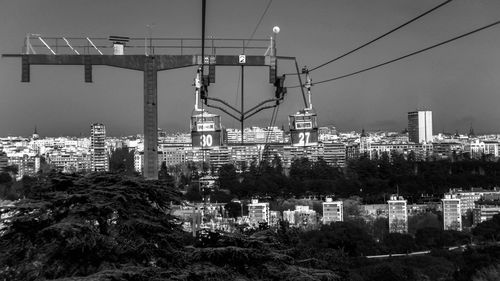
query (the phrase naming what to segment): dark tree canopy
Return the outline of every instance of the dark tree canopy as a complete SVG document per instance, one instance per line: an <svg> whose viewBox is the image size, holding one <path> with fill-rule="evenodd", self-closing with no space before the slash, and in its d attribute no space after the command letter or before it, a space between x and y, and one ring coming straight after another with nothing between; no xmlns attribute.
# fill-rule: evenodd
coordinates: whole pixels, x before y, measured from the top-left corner
<svg viewBox="0 0 500 281"><path fill-rule="evenodd" d="M86 176L51 174L39 178L33 182L26 199L19 201L10 211L13 215L10 221L4 220L6 227L0 241L0 279L17 280L53 279L68 276L85 276L104 270L113 270L133 266L144 267L154 265L161 267L176 265L178 261L182 233L166 212L171 201L176 201L179 195L171 188L166 188L154 182L145 182L137 178L107 174L94 174Z"/></svg>
<svg viewBox="0 0 500 281"><path fill-rule="evenodd" d="M500 214L495 214L492 219L481 223L476 226L473 230L473 234L481 241L493 241L495 242L500 241Z"/></svg>
<svg viewBox="0 0 500 281"><path fill-rule="evenodd" d="M111 154L109 161L109 167L111 171L124 173L128 175L132 175L135 173L134 164L134 152L126 147L122 148L116 148Z"/></svg>
<svg viewBox="0 0 500 281"><path fill-rule="evenodd" d="M166 213L171 202L177 201L179 194L171 187L165 187L165 181L149 181L117 174L100 174L80 175L46 174L26 182L26 199L20 201L13 207L5 209L11 218L1 221L6 225L0 232L0 280L39 280L52 279L76 281L82 280L237 280L340 280L339 275L334 271L313 265L302 265L286 252L293 245L281 242L279 235L267 230L260 231L251 236L236 234L212 235L210 243L195 244L189 233L181 231L177 220Z"/></svg>

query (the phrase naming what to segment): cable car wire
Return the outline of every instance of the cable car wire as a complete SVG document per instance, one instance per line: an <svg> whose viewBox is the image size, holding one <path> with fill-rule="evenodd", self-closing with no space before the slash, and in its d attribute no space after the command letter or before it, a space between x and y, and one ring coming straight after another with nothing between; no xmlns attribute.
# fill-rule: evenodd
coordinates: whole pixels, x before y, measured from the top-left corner
<svg viewBox="0 0 500 281"><path fill-rule="evenodd" d="M352 50L337 57L317 66L310 69L309 71L311 72L316 70L340 59L361 49L379 40L404 27L417 20L438 9L453 1L454 0L448 0L429 10L410 20L398 26L368 42Z"/></svg>
<svg viewBox="0 0 500 281"><path fill-rule="evenodd" d="M265 9L257 23L251 35L249 40L248 40L244 46L245 47L247 47L250 42L253 38L257 30L265 16L273 0L269 0L269 1Z"/></svg>
<svg viewBox="0 0 500 281"><path fill-rule="evenodd" d="M328 61L310 69L309 71L311 72L343 58L363 48L381 39L402 28L434 11L453 1L454 0L448 0L433 8L402 24L379 36L369 41L354 49L343 54ZM288 75L294 75L294 73L288 73L290 74L285 74Z"/></svg>
<svg viewBox="0 0 500 281"><path fill-rule="evenodd" d="M261 163L264 161L268 161L269 145L270 132L269 130L274 127L276 122L280 104L279 104L274 107L270 123L267 129L265 142L264 147L262 154L262 158L259 164L258 174L262 174L262 167Z"/></svg>
<svg viewBox="0 0 500 281"><path fill-rule="evenodd" d="M405 55L373 66L360 70L347 74L328 79L313 83L313 85L320 84L333 81L352 76L371 70L393 63L415 55L419 54L440 46L454 41L465 37L500 24L500 20L495 22L494 22L485 26L475 29L469 32L463 34L444 41ZM302 86L300 84L295 86L291 86L286 88L297 88Z"/></svg>
<svg viewBox="0 0 500 281"><path fill-rule="evenodd" d="M269 1L265 9L257 23L250 37L244 45L244 49L246 48L253 38L260 25L266 14L273 0L269 0ZM239 88L241 73L241 68L238 77L238 81L236 85L236 91L235 104L238 104L239 98Z"/></svg>

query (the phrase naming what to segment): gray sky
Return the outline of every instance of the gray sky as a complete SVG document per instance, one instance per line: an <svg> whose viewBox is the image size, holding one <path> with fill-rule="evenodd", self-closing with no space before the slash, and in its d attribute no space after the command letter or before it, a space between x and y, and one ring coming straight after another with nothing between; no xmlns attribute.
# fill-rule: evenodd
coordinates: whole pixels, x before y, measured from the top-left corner
<svg viewBox="0 0 500 281"><path fill-rule="evenodd" d="M407 126L407 112L420 107L433 110L434 132L467 132L472 123L476 133L499 132L500 75L500 25L473 35L384 67L355 76L313 87L313 104L318 114L320 125L332 125L341 130L401 130ZM88 135L91 122L104 122L110 135L128 135L142 132L142 73L109 67L94 67L93 84L83 83L83 66L31 66L31 83L20 83L21 63L19 58L2 58L0 62L0 135L29 135L37 124L41 136ZM0 53L20 53L26 33L39 33L44 36L105 37L112 35L143 37L147 34L146 25L154 22L153 37L201 37L201 0L140 1L126 0L42 0L0 0ZM274 0L253 38L268 38L274 25L281 27L277 42L279 55L297 57L299 64L313 67L356 47L395 27L442 2L427 0ZM341 60L312 72L313 82L352 72L443 41L500 19L500 0L456 0L393 34ZM190 115L194 105L193 82L195 67L161 72L159 76L159 126L171 132L188 130ZM221 38L249 38L269 0L207 0L207 18L206 35ZM268 72L262 68L247 68L245 80L245 104L249 106L275 94L268 82ZM234 67L217 68L217 82L209 88L209 95L236 103L239 70ZM287 124L287 116L303 107L299 89L290 89L287 98L280 108L277 125ZM271 110L250 119L251 124L265 126L269 124ZM279 73L294 72L293 63L281 63ZM223 123L226 127L239 127L236 122L222 113ZM286 85L296 85L298 80L288 77Z"/></svg>

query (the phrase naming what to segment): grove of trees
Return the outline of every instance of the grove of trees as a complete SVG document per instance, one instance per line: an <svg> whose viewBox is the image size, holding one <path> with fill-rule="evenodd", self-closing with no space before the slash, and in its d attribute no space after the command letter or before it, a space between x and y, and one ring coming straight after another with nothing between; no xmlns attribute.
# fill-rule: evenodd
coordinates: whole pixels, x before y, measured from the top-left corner
<svg viewBox="0 0 500 281"><path fill-rule="evenodd" d="M371 160L365 156L348 161L347 165L344 169L329 165L323 159L313 162L305 158L298 158L293 161L287 175L283 171L281 160L277 157L272 161L253 162L247 170L240 174L236 173L236 168L231 164L224 165L219 171L220 185L221 189L229 190L236 198L248 198L254 196L267 196L273 198L295 198L311 195L329 195L334 194L339 197L346 198L353 196L360 196L364 203L385 203L389 196L397 191L411 202L417 202L422 194L439 198L451 188L465 188L476 187L491 188L495 186L500 186L500 162L487 159L462 159L458 161L445 160L435 161L416 161L411 155L406 158L399 154L389 155L385 153L375 160Z"/></svg>
<svg viewBox="0 0 500 281"><path fill-rule="evenodd" d="M335 223L310 232L287 227L285 223L274 229L261 228L250 233L215 233L194 239L190 234L181 230L180 221L169 214L170 204L178 202L181 196L170 177L156 181L145 181L139 177L113 173L80 175L72 174L46 173L33 178L25 178L20 191L24 197L13 206L1 208L3 216L0 232L0 280L250 280L472 280L485 280L495 274L500 258L500 246L496 243L500 229L500 216L477 226L471 235L429 227L417 227L414 234L392 234L381 232L377 225L387 223L375 221L369 226L357 220ZM432 248L432 255L370 260L363 256L373 254L410 252ZM445 247L464 244L471 241L484 246L469 246L463 251L448 252Z"/></svg>

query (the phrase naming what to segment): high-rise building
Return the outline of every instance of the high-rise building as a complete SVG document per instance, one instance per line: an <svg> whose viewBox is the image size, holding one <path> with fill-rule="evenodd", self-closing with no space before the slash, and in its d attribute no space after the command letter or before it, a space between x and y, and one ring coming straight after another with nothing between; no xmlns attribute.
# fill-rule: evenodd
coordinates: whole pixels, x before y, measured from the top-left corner
<svg viewBox="0 0 500 281"><path fill-rule="evenodd" d="M492 190L488 190L480 188L473 188L470 190L466 190L456 189L450 190L450 193L456 196L460 201L460 209L462 215L466 215L468 211L472 211L476 206L476 201L478 201L482 198L488 196L500 196L500 191L497 187Z"/></svg>
<svg viewBox="0 0 500 281"><path fill-rule="evenodd" d="M496 215L500 213L500 207L497 206L493 207L486 206L486 207L480 206L482 207L474 208L473 211L473 226L477 226L478 224L486 221L492 219L494 215Z"/></svg>
<svg viewBox="0 0 500 281"><path fill-rule="evenodd" d="M322 142L323 150L323 158L328 164L341 167L344 167L346 162L346 146L344 143L338 142L324 142L323 144Z"/></svg>
<svg viewBox="0 0 500 281"><path fill-rule="evenodd" d="M91 144L90 148L91 152L91 171L98 172L103 172L109 170L109 161L107 152L106 147L105 138L106 140L106 133L105 126L99 123L95 123L91 125Z"/></svg>
<svg viewBox="0 0 500 281"><path fill-rule="evenodd" d="M269 222L270 218L270 214L269 203L267 202L263 203L259 203L257 199L252 199L251 203L249 204L248 205L249 219L251 223Z"/></svg>
<svg viewBox="0 0 500 281"><path fill-rule="evenodd" d="M454 194L445 194L445 196L442 200L443 220L443 226L444 230L452 230L461 231L462 229L461 208L460 199Z"/></svg>
<svg viewBox="0 0 500 281"><path fill-rule="evenodd" d="M34 176L40 169L40 157L34 153L15 153L10 155L9 156L9 165L14 165L18 167L17 179L21 179L25 175L30 176Z"/></svg>
<svg viewBox="0 0 500 281"><path fill-rule="evenodd" d="M414 143L431 142L433 137L432 120L432 111L414 111L412 112L408 112L408 127L409 141Z"/></svg>
<svg viewBox="0 0 500 281"><path fill-rule="evenodd" d="M331 197L327 197L325 202L322 203L323 207L323 219L322 217L323 224L328 224L332 222L344 221L343 220L343 202L341 201L333 201Z"/></svg>
<svg viewBox="0 0 500 281"><path fill-rule="evenodd" d="M143 172L144 155L143 151L134 150L134 170L142 174Z"/></svg>
<svg viewBox="0 0 500 281"><path fill-rule="evenodd" d="M392 195L388 201L389 217L389 233L408 233L408 222L407 201L402 196Z"/></svg>
<svg viewBox="0 0 500 281"><path fill-rule="evenodd" d="M8 166L9 159L6 153L2 151L0 151L0 172L2 172L5 168L6 167Z"/></svg>

